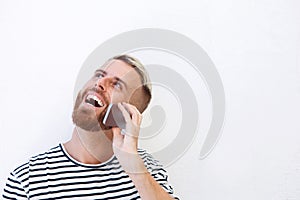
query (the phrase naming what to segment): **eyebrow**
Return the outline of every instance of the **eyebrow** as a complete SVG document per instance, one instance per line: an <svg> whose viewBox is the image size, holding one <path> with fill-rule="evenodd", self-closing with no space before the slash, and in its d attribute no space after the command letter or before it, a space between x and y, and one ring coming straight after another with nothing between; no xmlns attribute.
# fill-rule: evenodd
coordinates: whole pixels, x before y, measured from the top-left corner
<svg viewBox="0 0 300 200"><path fill-rule="evenodd" d="M115 79L123 84L127 90L127 86L126 82L125 82L120 78L115 76L114 79ZM104 75L106 76L107 74L107 72L101 69L97 69L95 72L95 73L100 72Z"/></svg>

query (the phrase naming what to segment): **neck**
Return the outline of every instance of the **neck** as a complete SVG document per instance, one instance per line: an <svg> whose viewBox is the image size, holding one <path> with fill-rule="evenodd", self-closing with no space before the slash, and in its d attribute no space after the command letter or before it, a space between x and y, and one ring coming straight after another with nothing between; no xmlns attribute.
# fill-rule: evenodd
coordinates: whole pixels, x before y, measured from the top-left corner
<svg viewBox="0 0 300 200"><path fill-rule="evenodd" d="M105 131L101 130L96 132L90 132L82 129L78 127L73 128L73 132L71 140L64 144L66 150L71 157L80 162L86 164L99 164L106 161L113 156L112 144L112 135L111 131Z"/></svg>

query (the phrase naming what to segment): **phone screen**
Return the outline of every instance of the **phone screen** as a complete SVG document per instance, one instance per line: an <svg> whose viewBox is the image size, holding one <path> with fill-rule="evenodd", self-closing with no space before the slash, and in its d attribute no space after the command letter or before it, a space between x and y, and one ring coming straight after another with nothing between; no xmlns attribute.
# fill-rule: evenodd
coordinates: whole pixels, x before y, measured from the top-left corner
<svg viewBox="0 0 300 200"><path fill-rule="evenodd" d="M122 113L118 107L117 104L113 104L111 103L108 107L108 108L103 120L103 124L110 127L118 127L125 130L126 124L124 117Z"/></svg>

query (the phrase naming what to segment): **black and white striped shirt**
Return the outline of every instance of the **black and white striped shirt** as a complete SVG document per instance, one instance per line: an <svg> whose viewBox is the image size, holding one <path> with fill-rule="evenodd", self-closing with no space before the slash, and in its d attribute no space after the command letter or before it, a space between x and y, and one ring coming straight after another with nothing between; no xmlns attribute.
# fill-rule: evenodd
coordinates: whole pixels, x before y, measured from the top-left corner
<svg viewBox="0 0 300 200"><path fill-rule="evenodd" d="M140 199L138 192L130 178L124 171L115 156L114 156L104 163L98 164L83 164L75 160L67 153L62 144L59 145L42 154L30 158L28 162L18 167L9 176L3 194L3 199ZM166 172L159 163L150 154L143 150L138 150L149 172L154 178L169 194L173 195L173 189L168 183L168 177Z"/></svg>

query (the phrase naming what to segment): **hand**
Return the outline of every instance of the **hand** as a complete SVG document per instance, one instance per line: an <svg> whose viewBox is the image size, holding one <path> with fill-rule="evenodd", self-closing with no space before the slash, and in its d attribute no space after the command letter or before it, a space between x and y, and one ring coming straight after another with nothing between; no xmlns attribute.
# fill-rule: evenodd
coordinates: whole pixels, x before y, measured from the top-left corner
<svg viewBox="0 0 300 200"><path fill-rule="evenodd" d="M126 129L121 131L121 129L117 127L112 128L113 136L113 150L120 163L126 172L133 173L143 173L147 171L142 160L138 154L137 150L138 146L138 141L140 126L142 120L142 116L136 107L130 104L122 102L124 103L118 103L118 107L121 111L124 117L126 124Z"/></svg>

